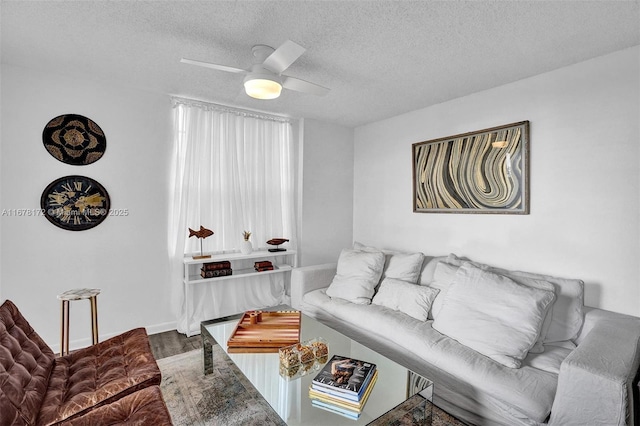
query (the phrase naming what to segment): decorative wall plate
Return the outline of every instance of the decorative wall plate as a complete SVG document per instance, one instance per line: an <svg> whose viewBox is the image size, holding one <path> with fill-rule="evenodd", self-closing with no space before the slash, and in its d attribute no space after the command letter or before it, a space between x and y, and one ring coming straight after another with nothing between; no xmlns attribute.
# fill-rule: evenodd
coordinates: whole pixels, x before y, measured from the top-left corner
<svg viewBox="0 0 640 426"><path fill-rule="evenodd" d="M65 114L54 118L48 122L43 131L43 143L48 152L55 158L64 163L75 165L85 165L93 163L101 158L106 149L106 138L102 130L95 122L88 118L77 114Z"/></svg>
<svg viewBox="0 0 640 426"><path fill-rule="evenodd" d="M110 207L110 198L104 187L96 181L88 177L73 175L60 178L49 184L43 192L41 198L41 207L45 217L53 224L63 229L77 231L89 229L98 225L108 216Z"/></svg>

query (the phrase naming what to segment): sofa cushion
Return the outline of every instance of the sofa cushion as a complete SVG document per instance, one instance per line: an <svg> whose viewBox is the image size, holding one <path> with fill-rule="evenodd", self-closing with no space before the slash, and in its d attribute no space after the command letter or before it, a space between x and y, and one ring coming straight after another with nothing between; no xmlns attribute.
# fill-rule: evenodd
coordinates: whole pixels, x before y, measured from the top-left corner
<svg viewBox="0 0 640 426"><path fill-rule="evenodd" d="M539 336L546 313L555 296L553 292L521 285L504 276L487 271L466 263L459 268L454 282L449 287L442 308L433 324L433 328L444 334L508 367L519 368L522 360L533 346Z"/></svg>
<svg viewBox="0 0 640 426"><path fill-rule="evenodd" d="M353 248L356 250L371 252L382 252L385 256L385 263L380 281L380 283L386 278L391 278L412 283L417 283L421 272L424 259L424 255L420 252L410 253L398 252L378 249L374 247L366 246L355 241Z"/></svg>
<svg viewBox="0 0 640 426"><path fill-rule="evenodd" d="M512 417L528 419L541 423L548 417L553 403L558 375L526 365L518 369L508 368L488 358L433 329L431 321L419 321L404 314L378 305L359 305L328 297L324 288L306 293L303 299L305 308L304 312L314 312L316 317L330 318L352 327L384 344L384 352L393 351L392 358L404 359L406 353L414 354L424 360L425 368L435 368L443 379L456 384L457 392L465 394L469 398L478 400L499 410L505 410Z"/></svg>
<svg viewBox="0 0 640 426"><path fill-rule="evenodd" d="M426 321L433 301L438 293L437 289L410 283L400 280L389 278L385 278L382 282L378 291L372 300L372 304L380 305L406 314L421 321Z"/></svg>
<svg viewBox="0 0 640 426"><path fill-rule="evenodd" d="M45 395L55 356L53 352L33 329L11 301L7 300L0 306L0 402L1 424L35 424L37 414Z"/></svg>
<svg viewBox="0 0 640 426"><path fill-rule="evenodd" d="M161 378L160 371L152 354L145 328L137 328L107 340L61 357L56 358L38 420L39 424L48 425L81 415L91 409L107 404L143 388L160 384Z"/></svg>
<svg viewBox="0 0 640 426"><path fill-rule="evenodd" d="M523 361L523 365L527 365L541 370L550 372L557 375L559 374L560 367L565 358L571 353L571 349L560 346L556 346L552 345L546 345L545 350L541 353L532 353L531 351Z"/></svg>
<svg viewBox="0 0 640 426"><path fill-rule="evenodd" d="M557 299L554 303L552 309L551 322L544 339L545 344L558 342L571 341L577 337L581 329L584 319L584 281L577 279L568 279L533 273L520 271L513 271L510 276L517 282L521 279L536 279L548 281L556 286L556 295Z"/></svg>
<svg viewBox="0 0 640 426"><path fill-rule="evenodd" d="M549 282L555 286L556 299L551 309L551 318L542 339L544 343L554 343L574 340L578 336L584 320L584 281L577 279L568 279L522 271L510 271L475 262L472 262L475 266L505 275L518 283L526 285L529 279ZM469 260L460 258L451 253L447 258L447 262L458 266Z"/></svg>
<svg viewBox="0 0 640 426"><path fill-rule="evenodd" d="M344 299L357 304L369 304L374 294L374 290L378 283L381 276L385 260L384 254L380 252L368 252L350 249L343 249L341 253L338 261L336 274L327 290L327 294L331 297Z"/></svg>
<svg viewBox="0 0 640 426"><path fill-rule="evenodd" d="M454 282L458 270L461 265L468 263L476 267L496 273L507 277L520 284L535 288L555 292L556 286L549 282L532 278L525 278L521 277L515 278L510 275L510 271L492 267L474 262L459 259L454 255L450 255L449 259L452 259L453 264L446 261L441 261L437 264L434 276L434 281L429 285L441 290L433 304L432 309L432 318L436 318L440 310L450 284ZM544 321L539 335L534 345L529 352L540 353L544 352L544 342L552 320L552 315L553 301L548 307L546 312Z"/></svg>
<svg viewBox="0 0 640 426"><path fill-rule="evenodd" d="M425 256L418 283L422 285L430 285L434 279L435 268L440 261L446 261L447 256L435 256L437 257L429 256Z"/></svg>
<svg viewBox="0 0 640 426"><path fill-rule="evenodd" d="M433 303L431 312L433 320L437 317L442 307L443 302L446 296L449 287L454 281L459 267L442 261L437 262L433 276L433 280L428 286L438 290L439 292Z"/></svg>

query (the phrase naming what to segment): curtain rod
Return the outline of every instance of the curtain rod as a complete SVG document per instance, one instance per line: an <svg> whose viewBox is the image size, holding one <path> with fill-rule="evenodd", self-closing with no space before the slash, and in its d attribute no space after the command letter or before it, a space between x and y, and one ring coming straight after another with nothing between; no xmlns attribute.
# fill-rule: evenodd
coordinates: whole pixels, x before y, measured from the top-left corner
<svg viewBox="0 0 640 426"><path fill-rule="evenodd" d="M227 112L247 117L264 119L288 123L291 121L291 117L254 110L245 109L222 104L220 104L192 99L175 96L171 96L171 100L174 107L179 104L199 107L208 110L213 110L223 112Z"/></svg>

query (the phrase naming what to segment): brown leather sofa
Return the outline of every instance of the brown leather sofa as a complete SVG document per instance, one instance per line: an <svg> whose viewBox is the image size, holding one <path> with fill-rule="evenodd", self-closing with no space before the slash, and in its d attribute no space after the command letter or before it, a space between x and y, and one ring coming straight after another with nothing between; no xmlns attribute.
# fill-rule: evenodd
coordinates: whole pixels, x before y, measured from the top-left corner
<svg viewBox="0 0 640 426"><path fill-rule="evenodd" d="M12 302L7 300L0 307L0 425L97 425L132 424L161 426L172 424L159 387L161 374L151 351L146 331L142 328L134 329L100 343L73 352L61 357L56 357L53 352L29 324Z"/></svg>

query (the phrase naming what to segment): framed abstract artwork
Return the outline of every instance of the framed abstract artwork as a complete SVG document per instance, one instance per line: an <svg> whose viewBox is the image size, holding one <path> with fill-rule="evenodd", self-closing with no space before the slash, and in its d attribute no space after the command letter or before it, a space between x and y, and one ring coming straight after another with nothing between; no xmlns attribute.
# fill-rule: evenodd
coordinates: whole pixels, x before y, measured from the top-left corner
<svg viewBox="0 0 640 426"><path fill-rule="evenodd" d="M524 121L496 127L412 144L413 174L413 211L421 213L474 213L529 214L529 121Z"/></svg>

